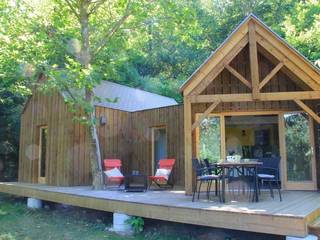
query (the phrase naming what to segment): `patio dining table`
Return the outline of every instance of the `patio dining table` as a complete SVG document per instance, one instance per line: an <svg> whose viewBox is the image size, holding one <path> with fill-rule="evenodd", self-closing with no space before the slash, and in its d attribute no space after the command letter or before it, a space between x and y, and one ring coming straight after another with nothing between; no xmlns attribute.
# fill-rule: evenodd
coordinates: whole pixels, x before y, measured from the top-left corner
<svg viewBox="0 0 320 240"><path fill-rule="evenodd" d="M257 202L259 201L258 186L258 182L257 171L258 167L262 165L264 163L256 161L241 162L243 161L237 162L229 162L225 161L227 162L221 162L216 164L217 168L219 168L222 176L221 178L222 184L222 191L221 198L222 202L226 201L225 191L226 193L226 184L227 172L231 169L235 169L239 175L245 176L247 174L251 174L249 175L253 178L254 184L254 188L253 201Z"/></svg>

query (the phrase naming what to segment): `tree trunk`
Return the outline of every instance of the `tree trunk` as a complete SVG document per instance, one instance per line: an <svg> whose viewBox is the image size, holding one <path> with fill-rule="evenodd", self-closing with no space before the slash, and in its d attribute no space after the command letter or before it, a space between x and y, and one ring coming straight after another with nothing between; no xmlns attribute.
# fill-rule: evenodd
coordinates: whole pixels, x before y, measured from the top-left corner
<svg viewBox="0 0 320 240"><path fill-rule="evenodd" d="M90 128L91 141L90 148L90 160L91 164L92 178L93 182L92 183L93 187L95 190L99 190L103 189L103 185L104 185L102 168L101 159L101 155L98 135L96 125L91 125ZM91 115L91 120L95 119L95 115L93 112Z"/></svg>
<svg viewBox="0 0 320 240"><path fill-rule="evenodd" d="M90 122L89 129L91 138L90 145L90 159L92 175L92 183L94 189L103 189L103 176L101 162L101 156L96 126L94 123L95 115L95 111L93 103L93 91L87 87L85 90L85 100L90 103L93 108L91 113L87 113L87 118ZM85 69L89 69L91 58L89 36L89 15L88 11L89 7L89 2L86 0L81 1L80 12L81 37L82 43L80 56L78 56L80 62L84 70Z"/></svg>

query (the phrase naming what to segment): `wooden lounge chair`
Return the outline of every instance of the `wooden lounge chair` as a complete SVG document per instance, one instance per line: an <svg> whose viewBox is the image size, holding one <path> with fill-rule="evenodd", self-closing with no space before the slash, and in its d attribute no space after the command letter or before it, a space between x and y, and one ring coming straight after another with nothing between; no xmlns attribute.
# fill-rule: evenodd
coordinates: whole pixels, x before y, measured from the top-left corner
<svg viewBox="0 0 320 240"><path fill-rule="evenodd" d="M154 176L149 176L149 182L150 180L149 188L154 183L159 187L173 187L174 184L172 171L176 160L174 159L162 159L160 160L159 161L159 166Z"/></svg>
<svg viewBox="0 0 320 240"><path fill-rule="evenodd" d="M122 164L120 159L106 159L104 160L105 178L106 176L105 182L107 186L110 185L118 185L119 188L124 182L124 177L122 173L121 172L121 168ZM108 177L108 173L110 173L109 175ZM113 176L114 175L116 176Z"/></svg>

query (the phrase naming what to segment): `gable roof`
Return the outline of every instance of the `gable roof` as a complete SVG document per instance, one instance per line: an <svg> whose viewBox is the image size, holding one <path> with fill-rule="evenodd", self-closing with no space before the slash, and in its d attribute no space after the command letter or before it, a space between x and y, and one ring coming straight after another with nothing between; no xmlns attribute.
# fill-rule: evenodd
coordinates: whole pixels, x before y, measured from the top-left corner
<svg viewBox="0 0 320 240"><path fill-rule="evenodd" d="M104 101L95 103L96 106L101 106L125 111L132 112L162 107L173 106L178 104L175 99L163 96L157 94L134 88L130 87L107 81L102 81L101 84L95 87L94 91L94 95L102 99L106 99L107 98L112 100L117 98L117 101L115 102Z"/></svg>
<svg viewBox="0 0 320 240"><path fill-rule="evenodd" d="M308 60L299 52L287 43L286 41L273 31L257 17L253 14L250 14L244 19L224 41L215 51L211 53L209 57L206 59L180 87L180 91L183 92L188 88L192 89L187 91L187 94L199 84L199 80L207 76L212 68L216 65L223 60L224 56L233 49L236 45L238 43L248 34L248 27L249 21L254 21L258 25L261 32L258 32L263 38L267 36L271 38L279 43L280 48L287 48L290 52L290 56L286 56L302 63L299 67L305 72L305 68L309 69L311 72L310 78L315 81L315 84L320 86L320 70L315 66ZM192 84L194 86L189 87L195 79L197 82Z"/></svg>

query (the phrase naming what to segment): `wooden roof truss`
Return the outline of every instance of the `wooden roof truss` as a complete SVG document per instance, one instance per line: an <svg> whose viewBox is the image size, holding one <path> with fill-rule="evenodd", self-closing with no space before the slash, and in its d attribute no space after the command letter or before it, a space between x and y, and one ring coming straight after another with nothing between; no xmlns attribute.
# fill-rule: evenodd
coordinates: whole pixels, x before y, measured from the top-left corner
<svg viewBox="0 0 320 240"><path fill-rule="evenodd" d="M181 88L185 99L191 103L211 103L204 113L192 126L192 131L200 124L202 120L210 114L220 103L229 102L271 101L293 101L305 111L320 124L320 119L315 112L301 100L309 100L320 99L320 74L318 70L300 54L286 43L256 17L253 15L249 15L230 36L207 60L189 79ZM203 94L203 92L209 85L224 69L228 70L232 75L250 89L252 93L222 94ZM307 86L309 89L305 91L283 92L263 92L261 91L280 70L288 74L292 80L303 86ZM234 68L230 65L231 61L249 44L250 80L247 79ZM261 54L271 55L275 59L273 62L275 66L263 79L259 79L259 72L258 51L263 50Z"/></svg>

